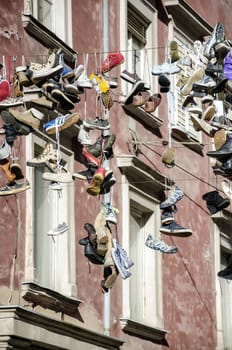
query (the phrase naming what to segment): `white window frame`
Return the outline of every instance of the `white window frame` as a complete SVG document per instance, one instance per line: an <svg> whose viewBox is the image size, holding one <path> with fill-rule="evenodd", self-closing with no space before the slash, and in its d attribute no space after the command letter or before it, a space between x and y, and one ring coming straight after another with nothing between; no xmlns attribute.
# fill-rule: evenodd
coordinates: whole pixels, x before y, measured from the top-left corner
<svg viewBox="0 0 232 350"><path fill-rule="evenodd" d="M142 48L140 58L142 63L140 64L141 70L140 72L136 72L143 80L151 86L151 91L156 90L157 86L157 82L152 79L151 72L152 66L156 63L158 55L157 50L151 49L157 46L157 40L158 36L157 29L157 10L151 5L147 3L143 3L138 0L130 0L126 1L122 0L120 2L120 44L121 50L124 54L126 59L126 68L124 63L121 67L121 69L127 69L130 73L134 72L134 68L132 64L132 57L133 53L132 48L132 42L130 38L128 38L128 22L127 15L128 11L128 6L132 6L136 11L136 13L142 17L145 22L149 23L149 24L146 30L146 42L143 49ZM131 87L128 83L122 80L121 85L123 93L123 96L126 96L128 92Z"/></svg>
<svg viewBox="0 0 232 350"><path fill-rule="evenodd" d="M47 238L51 248L50 252L52 257L53 258L49 261L54 265L49 267L54 271L52 285L48 286L44 286L58 291L68 296L76 296L76 270L75 233L75 228L74 197L74 187L73 183L69 183L67 188L68 202L68 207L59 207L60 213L62 213L62 219L64 219L68 225L69 230L63 234L57 237L49 236ZM37 278L37 274L34 263L35 257L34 243L35 245L34 216L36 214L34 206L35 193L34 193L36 186L34 179L34 168L27 166L26 169L26 176L31 185L31 189L27 191L26 196L27 209L26 214L26 237L25 254L26 258L25 273L25 280L40 284L40 282ZM26 160L34 158L34 152L37 145L43 149L47 141L46 136L40 137L33 134L27 136L26 143ZM61 146L61 153L62 157L67 163L67 168L72 171L74 160L73 153ZM46 236L46 232L40 233ZM42 252L40 252L41 258L42 260ZM45 168L44 171L49 170ZM64 279L64 275L67 277Z"/></svg>
<svg viewBox="0 0 232 350"><path fill-rule="evenodd" d="M141 247L141 254L144 258L142 271L144 272L142 280L137 281L137 286L141 288L141 292L138 298L137 302L140 308L140 318L132 321L147 325L154 328L163 328L163 306L161 301L163 297L162 290L162 258L161 254L156 254L153 250L149 249L145 246L145 238L149 232L143 232L139 241L144 243ZM149 210L154 211L152 219L153 223L150 227L150 233L154 235L159 232L160 222L160 214L159 207L155 199L133 187L128 181L126 176L122 174L122 242L122 246L130 253L130 223L128 219L130 216L130 200L136 201L141 204ZM131 302L130 298L131 294L131 287L130 278L123 281L122 292L123 307L122 310L122 319L131 319L132 315L131 308ZM140 299L141 293L144 297L143 300ZM133 273L133 266L132 268L132 275Z"/></svg>
<svg viewBox="0 0 232 350"><path fill-rule="evenodd" d="M222 270L226 267L222 262L223 259L222 254L231 254L232 252L231 232L230 225L228 227L228 222L226 223L227 229L223 224L219 225L215 224L214 227L214 238L215 246L214 244L215 268L215 274L216 304L217 326L217 349L231 349L232 342L231 329L232 325L226 325L226 329L225 327L223 311L224 308L223 303L223 292L226 288L226 294L231 296L231 299L228 303L226 309L226 313L231 315L232 309L232 282L218 277L217 273ZM215 222L222 220L222 224L228 220L231 221L230 215L228 217L221 213L219 213L219 217L217 213L216 215ZM229 342L230 346L228 348L228 343L225 342ZM232 321L229 319L230 323Z"/></svg>
<svg viewBox="0 0 232 350"><path fill-rule="evenodd" d="M180 72L170 77L172 85L172 89L174 92L174 105L172 118L171 123L171 127L177 126L187 133L190 137L194 139L200 143L202 142L202 132L196 131L193 127L192 121L191 121L189 112L185 109L181 108L186 97L182 95L180 91L180 87L176 86L177 81L184 72L180 70ZM190 56L194 57L193 49L191 50L191 42L181 33L176 30L174 32L174 36L171 40L176 40L178 44L178 49L181 57L187 56L189 52L192 51ZM195 62L193 62L193 67L191 68L187 67L183 68L186 69L186 75L189 77L195 68ZM201 107L200 98L194 97L195 102L199 104L199 107ZM197 62L197 56L196 59Z"/></svg>
<svg viewBox="0 0 232 350"><path fill-rule="evenodd" d="M72 48L72 0L45 0L50 2L51 8L51 15L52 21L51 25L48 29L52 31L62 40ZM38 19L38 0L31 0L31 4L32 14L34 17Z"/></svg>

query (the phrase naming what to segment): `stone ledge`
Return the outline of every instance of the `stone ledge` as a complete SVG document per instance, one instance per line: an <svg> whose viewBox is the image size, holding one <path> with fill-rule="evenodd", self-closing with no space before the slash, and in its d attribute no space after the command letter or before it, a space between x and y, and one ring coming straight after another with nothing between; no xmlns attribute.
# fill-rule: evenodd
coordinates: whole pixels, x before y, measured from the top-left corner
<svg viewBox="0 0 232 350"><path fill-rule="evenodd" d="M128 334L142 339L147 340L153 343L162 345L167 346L169 346L166 339L165 340L165 336L168 332L165 330L148 326L129 319L121 319L120 322L121 322L121 326L123 331Z"/></svg>

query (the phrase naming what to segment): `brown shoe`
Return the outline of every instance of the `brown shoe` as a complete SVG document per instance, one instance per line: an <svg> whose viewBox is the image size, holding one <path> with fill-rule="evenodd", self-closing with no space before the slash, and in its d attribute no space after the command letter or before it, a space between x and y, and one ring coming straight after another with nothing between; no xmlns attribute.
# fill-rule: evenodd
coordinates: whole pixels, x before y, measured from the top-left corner
<svg viewBox="0 0 232 350"><path fill-rule="evenodd" d="M146 100L147 102L150 96L150 93L146 91L140 91L135 95L133 96L133 100L132 104L136 106L141 106L146 103Z"/></svg>
<svg viewBox="0 0 232 350"><path fill-rule="evenodd" d="M145 106L145 112L150 112L148 113L154 112L159 105L161 101L161 94L157 93L158 94L153 94L153 95L149 97L148 101L146 101Z"/></svg>

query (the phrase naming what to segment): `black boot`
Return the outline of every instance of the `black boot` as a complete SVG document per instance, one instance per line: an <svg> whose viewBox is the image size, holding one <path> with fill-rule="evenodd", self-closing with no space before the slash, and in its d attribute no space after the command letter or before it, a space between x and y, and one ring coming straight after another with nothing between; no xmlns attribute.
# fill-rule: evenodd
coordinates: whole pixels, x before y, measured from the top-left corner
<svg viewBox="0 0 232 350"><path fill-rule="evenodd" d="M224 198L220 195L218 191L215 190L207 193L202 196L202 199L206 201L207 203L207 207L209 210L211 215L223 209L224 209L230 205L230 201L228 198Z"/></svg>
<svg viewBox="0 0 232 350"><path fill-rule="evenodd" d="M226 139L226 141L218 150L212 151L207 152L207 155L210 157L216 158L220 160L226 160L232 157L232 132L227 132Z"/></svg>

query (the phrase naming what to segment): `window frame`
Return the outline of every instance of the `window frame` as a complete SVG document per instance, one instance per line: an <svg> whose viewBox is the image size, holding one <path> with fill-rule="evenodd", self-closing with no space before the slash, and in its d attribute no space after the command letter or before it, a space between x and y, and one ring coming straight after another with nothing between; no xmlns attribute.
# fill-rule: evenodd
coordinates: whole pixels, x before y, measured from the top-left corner
<svg viewBox="0 0 232 350"><path fill-rule="evenodd" d="M76 296L77 292L76 279L76 262L75 239L75 222L74 199L74 183L68 183L68 195L69 207L67 210L67 221L69 229L70 230L62 235L66 235L66 250L65 254L67 271L58 271L56 275L58 280L55 289L59 292L63 293L68 296ZM26 233L25 254L26 258L25 271L25 281L30 281L36 283L41 283L37 279L34 260L35 258L34 242L35 244L34 218L35 212L34 208L35 198L35 189L34 168L28 166L26 169L26 176L31 184L31 190L27 191L26 196L27 209L26 214ZM31 159L34 157L36 145L43 148L48 141L53 142L55 141L44 135L40 136L39 133L28 135L26 141L26 159ZM67 168L72 171L74 164L74 158L73 153L61 145L62 158L68 163ZM63 284L62 278L63 273L67 274L66 284ZM58 250L56 253L56 261L60 258ZM59 240L59 237L54 238ZM47 171L46 167L44 171ZM51 235L50 239L53 239ZM63 287L56 287L61 286Z"/></svg>

